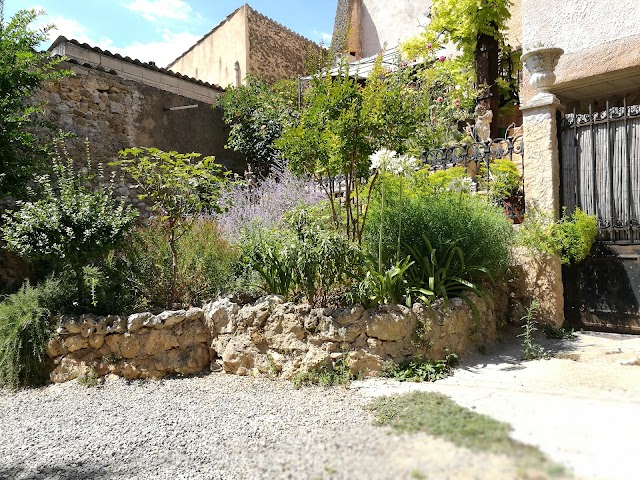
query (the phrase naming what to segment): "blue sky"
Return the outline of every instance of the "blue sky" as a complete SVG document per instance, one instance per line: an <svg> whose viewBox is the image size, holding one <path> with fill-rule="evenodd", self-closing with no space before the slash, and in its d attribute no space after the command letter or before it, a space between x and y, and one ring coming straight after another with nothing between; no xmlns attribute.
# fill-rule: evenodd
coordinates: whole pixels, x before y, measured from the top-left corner
<svg viewBox="0 0 640 480"><path fill-rule="evenodd" d="M35 8L47 12L38 21L40 25L52 23L58 28L50 36L51 43L59 35L141 60L146 62L154 61L160 66L165 66L187 49L237 8L247 2L241 0L5 0L5 19L10 18L16 10ZM329 44L338 0L254 0L247 3L256 10L313 41Z"/></svg>

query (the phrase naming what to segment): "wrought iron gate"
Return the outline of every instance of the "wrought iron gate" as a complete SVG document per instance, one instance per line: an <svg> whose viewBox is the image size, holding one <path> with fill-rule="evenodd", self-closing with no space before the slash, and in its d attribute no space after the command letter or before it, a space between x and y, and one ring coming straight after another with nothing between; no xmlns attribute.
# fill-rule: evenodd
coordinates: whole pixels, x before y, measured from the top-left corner
<svg viewBox="0 0 640 480"><path fill-rule="evenodd" d="M640 333L640 105L627 105L626 98L620 106L611 106L608 101L603 111L590 106L586 113L574 112L564 115L561 125L561 160L562 202L570 214L577 207L597 217L598 233L597 242L588 260L563 270L565 290L565 317L576 327L620 332L633 331Z"/></svg>

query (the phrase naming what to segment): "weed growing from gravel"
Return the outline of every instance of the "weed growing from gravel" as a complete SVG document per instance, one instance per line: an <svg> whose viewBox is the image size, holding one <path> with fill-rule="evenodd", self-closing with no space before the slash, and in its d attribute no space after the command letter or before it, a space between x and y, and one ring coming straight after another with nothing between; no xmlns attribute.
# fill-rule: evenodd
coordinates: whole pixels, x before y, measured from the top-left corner
<svg viewBox="0 0 640 480"><path fill-rule="evenodd" d="M446 378L452 375L454 367L458 365L459 361L458 355L452 352L448 352L444 360L427 361L413 360L396 365L392 363L385 365L383 376L394 378L401 382L408 381L419 382L423 381L430 382Z"/></svg>
<svg viewBox="0 0 640 480"><path fill-rule="evenodd" d="M88 388L92 388L98 386L98 376L95 371L91 370L82 375L78 377L78 383L83 386Z"/></svg>
<svg viewBox="0 0 640 480"><path fill-rule="evenodd" d="M295 389L299 389L302 387L315 385L324 386L334 386L341 385L346 387L355 377L351 373L349 361L345 356L335 361L333 368L327 364L323 365L317 369L306 372L301 372L295 375L291 380Z"/></svg>
<svg viewBox="0 0 640 480"><path fill-rule="evenodd" d="M376 424L390 426L396 431L409 433L424 432L449 441L457 445L476 451L484 451L508 455L524 468L541 468L552 476L565 474L563 467L554 463L548 459L538 449L513 440L509 435L512 426L460 406L443 394L431 392L414 392L408 394L383 397L377 399L366 407L376 415Z"/></svg>
<svg viewBox="0 0 640 480"><path fill-rule="evenodd" d="M534 299L526 310L526 315L521 319L525 321L523 328L524 329L523 333L517 336L522 338L522 355L524 360L533 360L543 358L547 356L547 354L542 346L535 342L533 335L538 329L536 328L535 313L539 307L539 302Z"/></svg>

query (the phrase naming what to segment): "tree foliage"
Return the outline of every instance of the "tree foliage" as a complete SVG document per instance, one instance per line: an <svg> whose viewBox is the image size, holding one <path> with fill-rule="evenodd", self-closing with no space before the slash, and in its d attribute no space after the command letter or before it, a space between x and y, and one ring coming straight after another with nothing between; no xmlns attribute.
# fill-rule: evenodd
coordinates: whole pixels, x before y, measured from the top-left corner
<svg viewBox="0 0 640 480"><path fill-rule="evenodd" d="M32 101L33 95L45 81L56 80L71 73L58 67L63 59L51 57L47 52L38 52L37 49L41 43L47 40L48 32L54 27L50 25L39 29L33 29L32 24L42 12L31 10L20 10L7 22L4 18L4 0L0 0L0 195L12 194L16 195L24 192L25 182L46 156L44 148L39 143L33 132L34 127L40 123L38 116L42 109Z"/></svg>
<svg viewBox="0 0 640 480"><path fill-rule="evenodd" d="M281 158L280 150L272 144L281 134L284 126L294 121L297 117L297 82L284 80L278 82L272 86L257 78L247 77L247 85L228 89L220 99L218 105L223 108L224 119L227 124L231 126L227 147L244 154L249 164L260 174L266 175L273 164Z"/></svg>
<svg viewBox="0 0 640 480"><path fill-rule="evenodd" d="M215 163L213 157L201 157L199 153L182 154L174 151L164 152L154 148L131 148L120 152L121 159L117 163L136 181L140 199L149 202L153 210L164 224L168 243L172 257L172 275L171 288L168 294L168 307L171 308L176 298L176 284L178 272L178 259L177 242L191 227L199 214L208 213L218 208L217 200L224 182L224 173L221 165Z"/></svg>
<svg viewBox="0 0 640 480"><path fill-rule="evenodd" d="M430 83L422 83L410 63L398 61L393 67L383 68L380 55L368 76L366 83L362 84L346 62L340 62L333 75L325 74L328 68L313 76L305 91L299 120L286 128L276 144L281 150L295 172L309 175L324 185L326 195L332 204L335 224L343 228L350 240L361 241L367 214L367 197L377 178L375 174L369 181L371 155L384 147L399 153L419 156L426 148L458 137L457 121L465 116L462 100L445 102L438 93L438 88L453 87L447 77L439 76ZM352 200L342 203L337 201L331 186L337 178L343 178L346 186L346 197Z"/></svg>

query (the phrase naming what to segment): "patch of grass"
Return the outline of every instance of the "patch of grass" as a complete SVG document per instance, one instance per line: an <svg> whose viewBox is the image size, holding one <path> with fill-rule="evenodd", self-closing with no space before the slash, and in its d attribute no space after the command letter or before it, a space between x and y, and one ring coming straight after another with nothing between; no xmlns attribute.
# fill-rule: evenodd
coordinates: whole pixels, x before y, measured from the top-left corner
<svg viewBox="0 0 640 480"><path fill-rule="evenodd" d="M372 402L367 408L376 414L376 424L391 426L395 431L412 433L423 432L449 441L457 445L472 450L503 454L513 458L521 467L542 469L551 475L567 475L563 467L551 461L541 452L535 448L513 440L509 435L512 426L460 406L443 394L430 392L415 392L410 394L382 397Z"/></svg>

